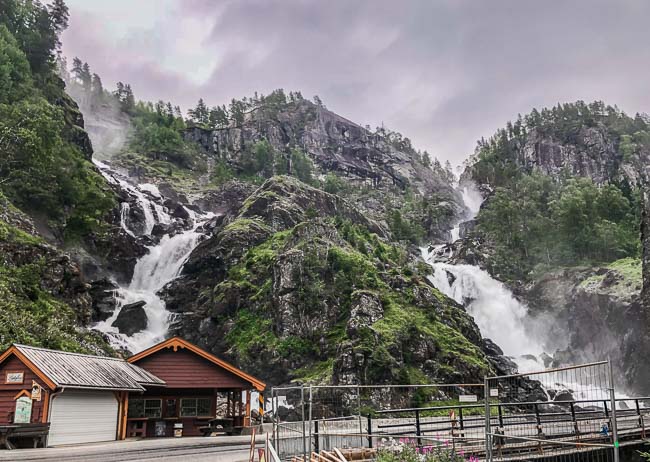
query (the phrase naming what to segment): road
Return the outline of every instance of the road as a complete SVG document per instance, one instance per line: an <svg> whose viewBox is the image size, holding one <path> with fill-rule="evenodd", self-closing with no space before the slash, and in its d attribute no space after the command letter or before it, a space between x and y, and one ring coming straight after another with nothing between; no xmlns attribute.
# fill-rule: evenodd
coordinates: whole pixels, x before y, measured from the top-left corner
<svg viewBox="0 0 650 462"><path fill-rule="evenodd" d="M0 451L0 462L115 462L129 461L150 462L178 462L191 460L191 462L240 462L247 461L249 457L250 436L236 436L230 437L221 436L217 437L193 437L119 441L84 445L50 448L7 450ZM264 437L256 438L258 447L263 447Z"/></svg>

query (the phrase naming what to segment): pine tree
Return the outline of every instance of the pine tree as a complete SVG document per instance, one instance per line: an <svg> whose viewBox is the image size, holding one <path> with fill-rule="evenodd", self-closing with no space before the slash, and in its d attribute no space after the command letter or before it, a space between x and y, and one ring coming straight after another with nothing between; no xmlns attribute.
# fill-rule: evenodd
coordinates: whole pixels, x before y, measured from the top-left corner
<svg viewBox="0 0 650 462"><path fill-rule="evenodd" d="M56 38L55 40L56 50L62 46L59 38L60 35L68 26L69 11L67 6L63 0L54 0L49 7L49 18L52 30L53 30Z"/></svg>
<svg viewBox="0 0 650 462"><path fill-rule="evenodd" d="M73 60L72 68L71 72L74 77L80 82L82 81L83 72L83 62L78 57L74 57Z"/></svg>
<svg viewBox="0 0 650 462"><path fill-rule="evenodd" d="M103 97L104 89L103 90L103 85L101 79L98 74L94 73L93 75L92 73L92 93L94 98L99 98Z"/></svg>
<svg viewBox="0 0 650 462"><path fill-rule="evenodd" d="M244 106L242 102L235 99L232 99L229 110L231 120L238 126L242 125L244 121L245 110Z"/></svg>
<svg viewBox="0 0 650 462"><path fill-rule="evenodd" d="M211 108L209 115L209 126L212 128L224 128L228 126L228 116L225 107L218 106Z"/></svg>
<svg viewBox="0 0 650 462"><path fill-rule="evenodd" d="M124 86L124 108L125 112L130 113L134 110L135 106L135 100L133 92L129 83Z"/></svg>
<svg viewBox="0 0 650 462"><path fill-rule="evenodd" d="M82 67L82 73L80 79L86 93L90 93L91 90L92 76L89 65L88 63L84 63Z"/></svg>

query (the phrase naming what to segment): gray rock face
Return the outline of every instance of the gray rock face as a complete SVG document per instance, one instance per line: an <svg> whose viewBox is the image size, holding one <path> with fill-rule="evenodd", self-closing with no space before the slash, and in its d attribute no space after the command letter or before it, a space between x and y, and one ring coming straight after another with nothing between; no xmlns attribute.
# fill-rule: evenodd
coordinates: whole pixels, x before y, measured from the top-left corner
<svg viewBox="0 0 650 462"><path fill-rule="evenodd" d="M588 177L598 184L602 184L611 179L617 174L619 166L622 162L622 158L618 153L611 137L606 135L602 128L596 127L585 127L579 132L578 141L574 144L564 143L548 138L534 130L528 134L526 144L522 147L520 161L522 165L555 178L568 171L572 176Z"/></svg>
<svg viewBox="0 0 650 462"><path fill-rule="evenodd" d="M648 339L648 326L641 303L641 275L634 276L609 268L597 268L593 269L577 268L554 271L546 275L527 288L523 294L534 314L539 316L550 329L549 333L559 351L555 354L553 366L571 363L583 363L611 358L616 371L617 384L625 389L646 394L649 390L645 368L640 366L639 359L650 354Z"/></svg>
<svg viewBox="0 0 650 462"><path fill-rule="evenodd" d="M147 328L147 317L144 308L147 302L141 301L126 305L121 308L120 312L115 320L112 324L113 327L117 327L120 333L130 336Z"/></svg>
<svg viewBox="0 0 650 462"><path fill-rule="evenodd" d="M363 327L369 327L374 323L383 317L384 308L377 294L369 292L356 292L353 296L353 305L351 311L350 318L347 324L347 331L350 336L356 335L359 329Z"/></svg>
<svg viewBox="0 0 650 462"><path fill-rule="evenodd" d="M251 112L242 126L212 130L189 128L184 133L185 138L201 145L205 150L228 163L235 169L241 168L244 155L256 142L267 140L275 151L288 157L292 148L304 151L314 163L317 174L322 175L333 172L343 178L347 185L360 189L381 191L381 197L371 193L356 194L355 199L367 215L378 220L385 219L387 209L401 207L407 189L425 202L433 212L416 217L422 223L431 239L443 240L456 217L463 214L464 208L460 195L455 191L447 174L438 164L428 169L417 161L415 152L406 152L395 147L387 139L306 100L302 100L275 111L262 107Z"/></svg>
<svg viewBox="0 0 650 462"><path fill-rule="evenodd" d="M115 310L117 306L117 301L114 294L115 290L118 288L113 282L106 278L105 278L91 282L90 294L92 299L92 321L95 322L103 321L109 318Z"/></svg>

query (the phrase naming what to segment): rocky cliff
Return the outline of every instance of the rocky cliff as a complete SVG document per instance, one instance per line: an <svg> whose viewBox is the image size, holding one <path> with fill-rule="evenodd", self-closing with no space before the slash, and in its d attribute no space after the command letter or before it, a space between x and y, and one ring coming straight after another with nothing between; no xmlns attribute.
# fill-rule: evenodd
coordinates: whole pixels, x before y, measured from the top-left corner
<svg viewBox="0 0 650 462"><path fill-rule="evenodd" d="M103 337L89 328L93 304L91 290L76 264L71 261L70 257L46 242L37 232L31 219L16 208L0 193L0 350L15 342L82 352L104 353L112 351Z"/></svg>
<svg viewBox="0 0 650 462"><path fill-rule="evenodd" d="M451 174L412 148L408 140L381 130L373 132L307 100L300 99L277 106L261 105L251 110L240 125L210 130L196 127L185 130L185 139L196 143L237 171L243 171L257 142L268 142L273 150L282 157L281 166L274 170L294 174L293 157L296 150L305 153L314 166L316 177L326 184L326 175L333 175L340 180L340 186L332 185L332 190L351 199L370 217L381 222L387 222L392 211L399 210L404 212L406 220L416 221L424 230L423 239L440 240L445 238L457 218L464 210L462 199L452 185Z"/></svg>
<svg viewBox="0 0 650 462"><path fill-rule="evenodd" d="M368 383L417 383L434 380L451 381L477 380L491 367L483 351L481 336L471 317L457 304L434 289L426 279L427 268L398 246L392 245L381 227L340 198L289 177L274 177L266 182L240 205L239 209L216 219L213 235L194 250L181 275L165 290L166 307L177 314L173 331L275 383L294 381L345 384Z"/></svg>
<svg viewBox="0 0 650 462"><path fill-rule="evenodd" d="M647 375L639 365L639 358L650 355L648 305L642 294L642 286L647 287L647 262L642 267L640 228L646 229L647 218L641 218L643 173L650 156L649 123L646 115L630 117L614 108L598 102L589 104L578 102L539 112L534 111L480 144L461 179L478 183L486 198L481 211L463 240L450 247L451 261L478 265L506 283L529 306L541 329L547 329L556 364L587 362L611 358L617 368L620 386L641 393L647 392ZM606 239L602 233L606 226L612 233ZM647 259L647 247L644 243L643 261ZM617 204L622 207L616 216Z"/></svg>

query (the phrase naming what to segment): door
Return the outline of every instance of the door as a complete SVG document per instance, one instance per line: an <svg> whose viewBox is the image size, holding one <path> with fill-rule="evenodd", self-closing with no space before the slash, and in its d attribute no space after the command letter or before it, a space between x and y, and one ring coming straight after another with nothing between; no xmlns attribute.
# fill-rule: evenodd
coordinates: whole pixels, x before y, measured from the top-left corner
<svg viewBox="0 0 650 462"><path fill-rule="evenodd" d="M113 393L109 391L104 392L65 391L60 395L56 396L52 399L50 414L50 430L48 440L48 446L108 441L116 440L118 416L118 402Z"/></svg>

